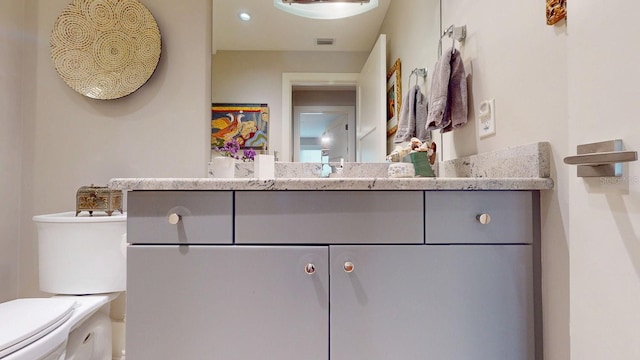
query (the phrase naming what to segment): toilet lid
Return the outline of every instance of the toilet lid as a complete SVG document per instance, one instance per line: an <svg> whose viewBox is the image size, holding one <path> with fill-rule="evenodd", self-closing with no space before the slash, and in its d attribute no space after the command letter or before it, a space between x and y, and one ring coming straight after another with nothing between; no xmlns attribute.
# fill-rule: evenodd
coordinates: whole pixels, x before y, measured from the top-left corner
<svg viewBox="0 0 640 360"><path fill-rule="evenodd" d="M18 299L0 304L0 347L0 358L16 351L43 337L55 329L68 320L74 309L75 301L72 299L46 298L31 298L27 299Z"/></svg>

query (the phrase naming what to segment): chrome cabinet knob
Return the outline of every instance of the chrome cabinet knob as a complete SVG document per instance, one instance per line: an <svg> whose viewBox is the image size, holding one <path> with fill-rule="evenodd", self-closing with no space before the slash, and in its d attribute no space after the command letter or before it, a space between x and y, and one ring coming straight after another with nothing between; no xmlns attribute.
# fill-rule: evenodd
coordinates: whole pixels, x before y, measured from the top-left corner
<svg viewBox="0 0 640 360"><path fill-rule="evenodd" d="M173 225L175 225L181 220L181 216L175 213L172 213L168 215L168 222Z"/></svg>
<svg viewBox="0 0 640 360"><path fill-rule="evenodd" d="M309 275L313 275L316 271L316 268L314 264L312 263L308 263L305 267L304 269L305 273Z"/></svg>
<svg viewBox="0 0 640 360"><path fill-rule="evenodd" d="M491 216L488 214L484 213L476 216L477 221L484 225L489 224L491 220Z"/></svg>
<svg viewBox="0 0 640 360"><path fill-rule="evenodd" d="M354 264L352 262L348 261L344 263L343 268L346 273L350 273L354 271Z"/></svg>

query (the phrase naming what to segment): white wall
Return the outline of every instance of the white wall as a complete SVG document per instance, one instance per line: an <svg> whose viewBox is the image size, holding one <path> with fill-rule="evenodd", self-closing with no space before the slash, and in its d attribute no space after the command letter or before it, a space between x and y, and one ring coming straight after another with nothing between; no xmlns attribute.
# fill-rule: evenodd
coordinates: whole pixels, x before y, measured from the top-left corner
<svg viewBox="0 0 640 360"><path fill-rule="evenodd" d="M21 221L20 296L38 295L37 245L35 229L31 217L38 214L75 210L75 193L80 186L93 184L104 185L112 177L206 177L206 166L209 156L210 102L211 0L188 0L177 2L170 0L142 1L156 18L162 35L162 53L158 67L148 83L132 94L121 99L106 101L98 101L81 96L65 84L58 76L51 62L49 51L49 37L56 17L68 4L69 0L52 0L46 1L28 0L29 48L24 59L25 88L21 94L26 104L21 120L24 127L23 137L24 141Z"/></svg>
<svg viewBox="0 0 640 360"><path fill-rule="evenodd" d="M401 77L403 85L408 85L408 79L411 71L415 68L431 68L437 59L437 47L440 30L440 0L405 0L401 1L392 1L379 32L387 35L387 61L388 67L392 66L396 59L400 58L402 67Z"/></svg>
<svg viewBox="0 0 640 360"><path fill-rule="evenodd" d="M270 112L269 137L270 149L280 151L276 146L282 142L282 73L294 72L313 73L359 73L369 54L358 52L289 52L267 51L218 51L213 55L212 66L213 70L212 93L212 102L223 103L268 103Z"/></svg>
<svg viewBox="0 0 640 360"><path fill-rule="evenodd" d="M22 99L20 95L21 83L21 56L25 38L23 30L25 5L22 1L0 1L0 8L0 183L0 302L15 298L18 292L18 259L20 234L19 219L21 207L20 198L21 164L21 109Z"/></svg>
<svg viewBox="0 0 640 360"><path fill-rule="evenodd" d="M480 1L442 0L442 25L445 30L451 24L467 26L467 38L463 45L458 47L461 51L467 72L469 96L469 123L462 128L444 135L443 151L445 160L538 141L550 141L552 149L551 176L556 182L554 191L542 191L542 258L544 355L547 360L569 359L569 228L569 201L568 186L571 169L561 161L570 152L568 147L567 64L567 28L565 22L552 26L546 25L544 1L516 1L486 0ZM496 135L480 140L477 135L475 116L480 101L495 98L496 114ZM447 38L444 42L444 49L451 47L451 41Z"/></svg>
<svg viewBox="0 0 640 360"><path fill-rule="evenodd" d="M625 178L585 179L575 177L575 169L571 169L570 186L571 322L571 358L577 360L640 359L640 161L625 165ZM569 145L572 152L578 144L621 138L628 150L640 151L640 130L637 87L640 82L640 44L637 40L637 25L640 3L634 0L620 0L605 2L590 0L568 2Z"/></svg>
<svg viewBox="0 0 640 360"><path fill-rule="evenodd" d="M483 152L523 143L546 140L551 142L553 151L552 176L556 181L555 190L543 192L542 203L544 347L544 359L640 359L640 306L640 171L636 162L625 166L626 177L585 179L576 177L576 169L562 163L562 158L574 153L578 144L621 138L628 149L637 150L640 146L640 126L636 120L636 85L640 79L637 64L640 59L640 45L631 38L637 31L635 24L640 5L633 0L619 0L605 4L592 0L568 3L568 21L549 27L544 22L544 2L509 2L490 0L477 3L461 0L443 0L443 26L467 24L469 35L461 49L469 70L471 122L467 127L445 136L445 155L449 158ZM473 118L479 102L491 98L496 99L497 135L485 140L478 140Z"/></svg>

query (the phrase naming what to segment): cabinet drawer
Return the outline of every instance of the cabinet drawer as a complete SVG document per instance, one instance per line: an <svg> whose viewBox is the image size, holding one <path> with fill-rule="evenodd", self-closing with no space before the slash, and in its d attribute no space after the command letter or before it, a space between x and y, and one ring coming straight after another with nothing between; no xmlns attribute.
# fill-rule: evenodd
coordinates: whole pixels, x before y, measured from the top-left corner
<svg viewBox="0 0 640 360"><path fill-rule="evenodd" d="M424 242L423 227L423 191L246 191L237 191L236 195L235 242L239 244L351 244L374 243L414 244Z"/></svg>
<svg viewBox="0 0 640 360"><path fill-rule="evenodd" d="M533 199L537 193L530 192L504 191L427 191L425 195L425 243L533 243ZM476 217L482 214L487 214L491 217L489 223L483 225Z"/></svg>
<svg viewBox="0 0 640 360"><path fill-rule="evenodd" d="M163 244L211 243L220 244L230 244L233 240L233 197L232 192L202 191L133 191L128 194L127 238L129 243L136 244L144 243ZM180 218L177 224L171 224L168 219L170 214L178 214Z"/></svg>

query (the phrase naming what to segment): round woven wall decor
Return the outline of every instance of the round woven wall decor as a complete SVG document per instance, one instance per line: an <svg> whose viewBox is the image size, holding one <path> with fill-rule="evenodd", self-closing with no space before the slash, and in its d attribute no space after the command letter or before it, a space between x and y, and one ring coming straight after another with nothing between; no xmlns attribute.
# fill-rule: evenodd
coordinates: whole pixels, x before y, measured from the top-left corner
<svg viewBox="0 0 640 360"><path fill-rule="evenodd" d="M65 83L81 94L91 98L104 100L121 98L135 91L147 82L155 70L159 60L161 51L161 36L157 23L148 9L137 0L74 0L57 18L50 39L51 55L55 68Z"/></svg>

